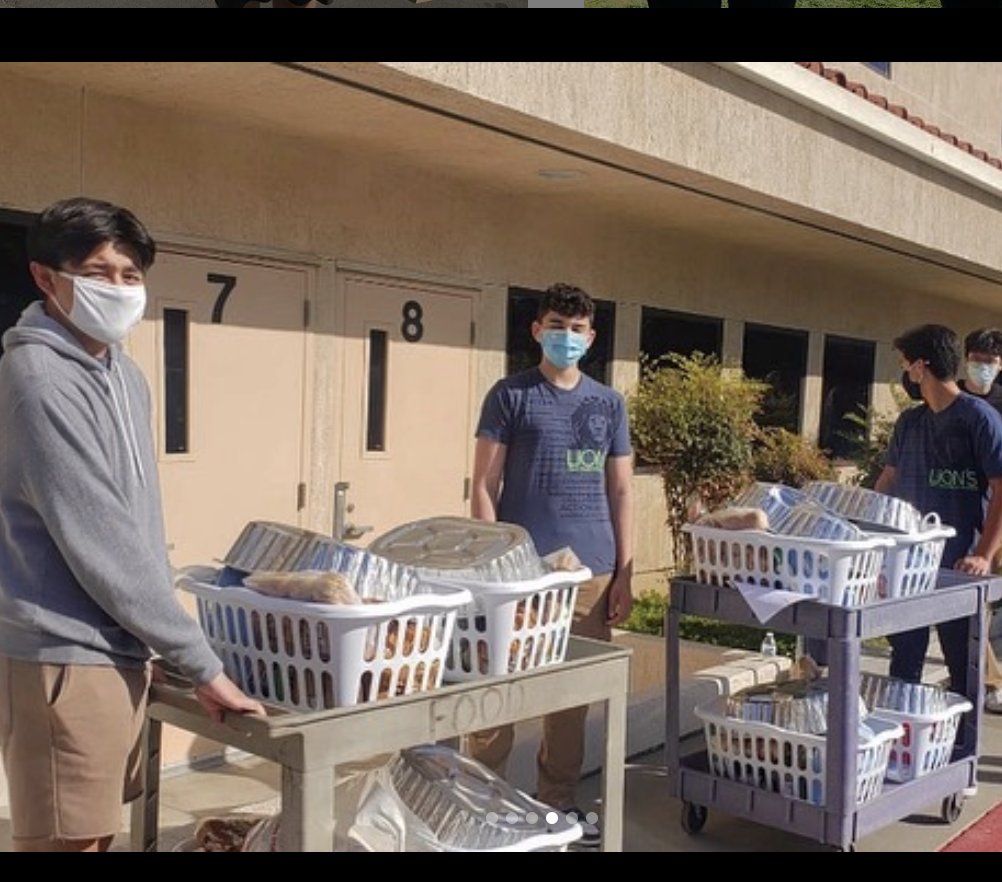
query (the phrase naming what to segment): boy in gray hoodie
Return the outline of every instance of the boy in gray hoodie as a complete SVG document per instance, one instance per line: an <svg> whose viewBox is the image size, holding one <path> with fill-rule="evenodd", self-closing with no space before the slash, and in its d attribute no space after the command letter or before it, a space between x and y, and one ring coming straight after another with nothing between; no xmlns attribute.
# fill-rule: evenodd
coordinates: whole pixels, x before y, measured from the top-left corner
<svg viewBox="0 0 1002 882"><path fill-rule="evenodd" d="M168 560L152 436L149 390L137 366L122 351L120 343L140 320L145 308L145 275L155 257L155 244L143 225L126 208L79 197L55 203L42 213L28 235L29 270L44 299L30 305L3 338L5 354L0 361L0 706L0 744L8 781L15 850L106 850L120 827L122 803L138 796L138 746L145 706L152 649L193 680L198 698L210 715L219 720L225 711L264 712L229 679L198 626L176 599Z"/></svg>

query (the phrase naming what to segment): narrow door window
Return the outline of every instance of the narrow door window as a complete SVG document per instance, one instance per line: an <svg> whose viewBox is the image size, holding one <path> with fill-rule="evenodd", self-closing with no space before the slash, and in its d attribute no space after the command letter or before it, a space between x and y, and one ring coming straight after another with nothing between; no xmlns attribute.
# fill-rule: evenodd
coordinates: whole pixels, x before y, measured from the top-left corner
<svg viewBox="0 0 1002 882"><path fill-rule="evenodd" d="M164 398L165 428L165 453L170 454L189 453L189 344L188 311L175 308L165 308L163 312Z"/></svg>

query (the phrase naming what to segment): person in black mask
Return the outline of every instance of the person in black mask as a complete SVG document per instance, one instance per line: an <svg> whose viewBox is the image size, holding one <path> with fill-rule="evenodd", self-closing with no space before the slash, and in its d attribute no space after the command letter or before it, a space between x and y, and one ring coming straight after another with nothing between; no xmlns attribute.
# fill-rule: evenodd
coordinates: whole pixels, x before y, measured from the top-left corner
<svg viewBox="0 0 1002 882"><path fill-rule="evenodd" d="M980 328L968 334L964 339L965 367L965 377L957 382L961 390L982 399L1002 414L1002 387L996 381L1002 368L1002 330L995 328ZM985 689L984 710L994 714L1002 714L1002 669L990 641L986 640L985 649L985 670L984 683ZM993 568L994 574L999 574L1002 562L996 557ZM989 611L987 628L991 622L991 611Z"/></svg>
<svg viewBox="0 0 1002 882"><path fill-rule="evenodd" d="M1002 416L992 407L976 397L962 393L955 380L962 360L959 337L946 326L930 324L911 329L893 342L902 359L902 383L910 397L923 400L921 405L902 412L895 426L882 472L874 489L905 499L924 513L937 512L943 523L956 529L956 536L946 542L941 564L974 575L989 575L993 560L1002 545ZM920 682L929 638L928 627L891 635L890 675L914 682ZM963 619L938 623L937 630L950 675L952 691L967 694L967 621Z"/></svg>

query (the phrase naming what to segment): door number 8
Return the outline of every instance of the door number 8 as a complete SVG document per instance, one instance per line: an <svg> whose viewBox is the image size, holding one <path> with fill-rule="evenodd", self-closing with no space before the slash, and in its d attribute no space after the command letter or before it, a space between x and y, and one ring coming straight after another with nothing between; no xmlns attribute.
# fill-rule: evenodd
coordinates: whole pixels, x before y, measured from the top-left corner
<svg viewBox="0 0 1002 882"><path fill-rule="evenodd" d="M422 323L423 309L420 303L414 300L410 300L403 304L402 313L403 321L401 327L402 336L408 342L417 342L422 339L424 332L424 327Z"/></svg>

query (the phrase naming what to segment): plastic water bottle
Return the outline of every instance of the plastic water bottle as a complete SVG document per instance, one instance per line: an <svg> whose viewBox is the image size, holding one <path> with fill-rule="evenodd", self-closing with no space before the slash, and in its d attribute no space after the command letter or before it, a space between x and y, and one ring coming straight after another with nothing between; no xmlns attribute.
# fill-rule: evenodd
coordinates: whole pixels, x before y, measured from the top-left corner
<svg viewBox="0 0 1002 882"><path fill-rule="evenodd" d="M773 657L777 655L777 643L773 632L767 631L760 647L760 655L768 657Z"/></svg>

